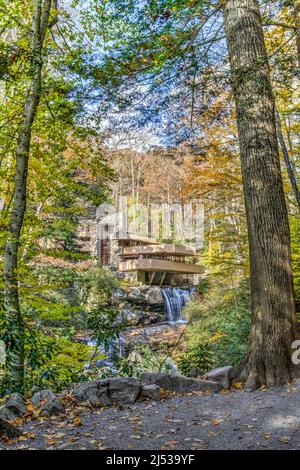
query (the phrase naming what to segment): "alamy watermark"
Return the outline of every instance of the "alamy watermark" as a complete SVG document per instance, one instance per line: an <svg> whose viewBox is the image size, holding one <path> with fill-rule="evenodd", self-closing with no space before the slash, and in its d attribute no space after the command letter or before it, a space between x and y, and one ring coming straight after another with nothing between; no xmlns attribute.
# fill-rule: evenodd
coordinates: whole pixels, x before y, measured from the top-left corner
<svg viewBox="0 0 300 470"><path fill-rule="evenodd" d="M139 237L152 238L158 240L175 240L182 243L188 243L198 249L202 248L204 237L204 205L198 202L180 203L144 204L125 196L121 196L115 205L105 203L99 206L97 211L98 229L98 239L100 240L106 237Z"/></svg>
<svg viewBox="0 0 300 470"><path fill-rule="evenodd" d="M295 350L292 354L292 363L295 365L299 365L300 363L300 340L294 340L292 344L292 349L296 349Z"/></svg>
<svg viewBox="0 0 300 470"><path fill-rule="evenodd" d="M4 365L6 361L6 350L5 343L2 341L0 341L0 365Z"/></svg>

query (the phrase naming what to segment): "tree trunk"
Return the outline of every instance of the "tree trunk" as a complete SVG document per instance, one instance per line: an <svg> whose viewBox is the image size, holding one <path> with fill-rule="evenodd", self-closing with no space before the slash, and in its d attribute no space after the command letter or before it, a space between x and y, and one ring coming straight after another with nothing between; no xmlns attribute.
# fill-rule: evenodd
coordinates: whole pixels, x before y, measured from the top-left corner
<svg viewBox="0 0 300 470"><path fill-rule="evenodd" d="M300 70L300 0L294 0L295 21L295 24L298 29L297 28L296 44L297 52L298 66Z"/></svg>
<svg viewBox="0 0 300 470"><path fill-rule="evenodd" d="M290 159L288 150L284 139L279 113L276 111L277 128L278 138L281 148L285 163L287 170L288 175L292 188L296 201L299 210L300 212L300 192L298 187L297 178L295 171L293 167Z"/></svg>
<svg viewBox="0 0 300 470"><path fill-rule="evenodd" d="M252 326L247 354L241 376L246 382L247 388L255 388L265 384L269 386L279 385L288 382L292 377L291 344L296 335L296 319L291 262L289 226L282 181L275 120L275 104L270 81L270 76L259 9L257 0L227 0L224 6L224 21L231 68L232 83L235 99L247 222L250 258L251 298Z"/></svg>
<svg viewBox="0 0 300 470"><path fill-rule="evenodd" d="M18 275L18 253L20 242L20 237L26 206L26 199L28 164L32 127L40 100L41 92L42 52L45 35L49 19L51 0L34 0L34 8L31 33L31 58L30 81L23 112L23 118L19 129L16 153L16 167L14 179L14 192L12 210L8 228L8 234L4 256L4 279L5 283L4 298L4 304L7 326L10 339L7 350L7 369L12 388L18 390L22 389L24 377L24 324L19 302Z"/></svg>

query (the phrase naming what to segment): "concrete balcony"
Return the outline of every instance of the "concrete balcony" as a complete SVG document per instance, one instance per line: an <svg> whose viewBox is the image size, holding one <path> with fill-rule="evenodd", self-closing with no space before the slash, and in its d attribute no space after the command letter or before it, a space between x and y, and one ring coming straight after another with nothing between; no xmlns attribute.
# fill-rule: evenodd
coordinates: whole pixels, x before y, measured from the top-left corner
<svg viewBox="0 0 300 470"><path fill-rule="evenodd" d="M199 265L160 259L134 259L132 260L127 260L119 262L119 271L124 272L142 271L145 272L165 272L185 274L201 274L205 272L205 268L203 266Z"/></svg>
<svg viewBox="0 0 300 470"><path fill-rule="evenodd" d="M167 256L171 255L176 256L196 256L196 251L194 248L183 245L175 244L158 244L154 245L150 244L151 245L132 246L128 247L124 247L123 252L123 256L126 257L144 255L155 255L157 254L161 256Z"/></svg>

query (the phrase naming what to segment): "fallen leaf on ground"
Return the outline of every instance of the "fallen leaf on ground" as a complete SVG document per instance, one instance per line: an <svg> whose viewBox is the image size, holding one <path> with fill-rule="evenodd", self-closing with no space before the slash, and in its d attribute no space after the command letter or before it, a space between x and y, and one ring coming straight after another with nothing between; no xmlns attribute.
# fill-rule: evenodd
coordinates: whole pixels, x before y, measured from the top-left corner
<svg viewBox="0 0 300 470"><path fill-rule="evenodd" d="M290 442L291 438L290 436L284 436L280 438L279 437L279 441L283 443L287 443Z"/></svg>
<svg viewBox="0 0 300 470"><path fill-rule="evenodd" d="M82 424L80 417L79 418L78 416L74 418L73 423L75 426L81 426Z"/></svg>

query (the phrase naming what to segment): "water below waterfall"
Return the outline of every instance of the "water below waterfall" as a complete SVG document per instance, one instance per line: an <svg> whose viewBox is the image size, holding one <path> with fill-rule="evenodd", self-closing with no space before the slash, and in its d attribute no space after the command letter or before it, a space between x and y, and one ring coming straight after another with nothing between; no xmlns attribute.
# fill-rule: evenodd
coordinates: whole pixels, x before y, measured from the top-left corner
<svg viewBox="0 0 300 470"><path fill-rule="evenodd" d="M194 291L194 288L164 287L161 290L164 300L167 319L168 323L173 324L188 323L183 317L183 307L189 299ZM117 360L123 358L125 353L125 338L121 335L117 338L112 338L105 343L103 342L100 346L100 351L105 354L106 358L98 360L94 363L95 366L108 368L114 376L118 371L116 368ZM95 349L97 345L96 340L88 339L87 344ZM85 366L88 370L91 366L90 362ZM157 322L154 326L157 327Z"/></svg>
<svg viewBox="0 0 300 470"><path fill-rule="evenodd" d="M125 344L125 340L121 335L117 338L112 338L108 340L107 344L102 343L100 347L101 352L107 356L105 359L97 360L95 365L99 366L103 366L113 368L115 363L116 359L121 359L124 354ZM88 340L87 345L94 347L96 347L97 343L95 340ZM87 367L89 369L89 363Z"/></svg>
<svg viewBox="0 0 300 470"><path fill-rule="evenodd" d="M185 304L188 300L192 294L194 290L193 288L187 289L183 289L179 287L166 287L162 289L162 294L164 298L165 302L167 317L168 322L173 323L186 323L186 320L184 320L182 314L183 308Z"/></svg>

